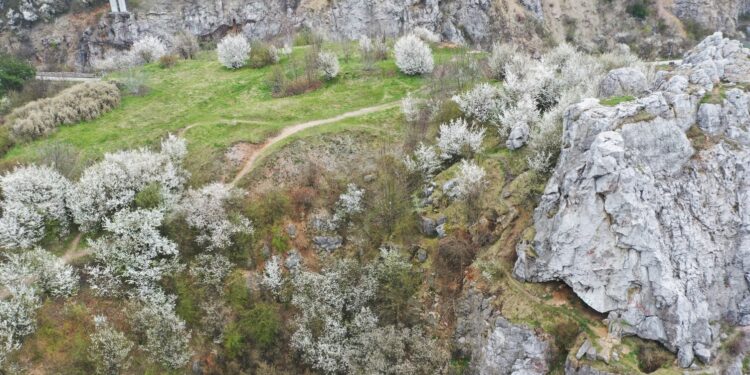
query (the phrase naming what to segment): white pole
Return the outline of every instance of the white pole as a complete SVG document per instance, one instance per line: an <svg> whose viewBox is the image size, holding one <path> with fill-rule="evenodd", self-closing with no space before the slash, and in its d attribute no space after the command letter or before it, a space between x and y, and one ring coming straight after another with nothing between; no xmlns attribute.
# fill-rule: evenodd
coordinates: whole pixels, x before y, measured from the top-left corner
<svg viewBox="0 0 750 375"><path fill-rule="evenodd" d="M119 6L121 12L127 12L126 1L124 0L118 0Z"/></svg>
<svg viewBox="0 0 750 375"><path fill-rule="evenodd" d="M109 0L111 7L113 13L118 12L119 12L119 9L117 1L119 0Z"/></svg>

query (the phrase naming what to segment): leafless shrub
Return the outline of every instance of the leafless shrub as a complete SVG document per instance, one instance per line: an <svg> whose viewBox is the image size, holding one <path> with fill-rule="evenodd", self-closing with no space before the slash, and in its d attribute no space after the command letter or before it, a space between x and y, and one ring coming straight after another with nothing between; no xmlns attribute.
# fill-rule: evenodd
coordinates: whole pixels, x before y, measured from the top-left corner
<svg viewBox="0 0 750 375"><path fill-rule="evenodd" d="M56 96L31 102L11 112L8 118L13 138L17 140L28 140L38 138L50 133L58 126L72 124L79 122L92 120L120 105L120 91L114 84L103 82L88 82L71 87L63 91Z"/></svg>

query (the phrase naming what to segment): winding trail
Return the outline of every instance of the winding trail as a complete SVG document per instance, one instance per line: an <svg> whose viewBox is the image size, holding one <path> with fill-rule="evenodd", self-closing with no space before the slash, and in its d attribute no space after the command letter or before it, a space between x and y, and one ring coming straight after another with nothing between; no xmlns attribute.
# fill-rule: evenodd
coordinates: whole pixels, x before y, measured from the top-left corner
<svg viewBox="0 0 750 375"><path fill-rule="evenodd" d="M286 127L278 134L268 139L259 147L252 151L239 172L235 176L229 186L234 186L253 169L258 160L260 160L263 153L275 144L295 134L307 129L319 126L334 123L346 119L383 111L400 105L400 101L397 101L348 112L330 118L310 121Z"/></svg>

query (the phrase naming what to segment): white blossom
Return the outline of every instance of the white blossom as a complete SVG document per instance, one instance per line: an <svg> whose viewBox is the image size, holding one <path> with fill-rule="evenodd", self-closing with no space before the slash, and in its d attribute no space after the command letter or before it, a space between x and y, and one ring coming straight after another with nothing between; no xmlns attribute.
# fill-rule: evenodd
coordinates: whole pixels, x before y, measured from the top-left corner
<svg viewBox="0 0 750 375"><path fill-rule="evenodd" d="M483 83L478 85L471 90L460 95L456 95L452 99L459 107L465 115L481 122L489 123L496 122L502 110L503 105L502 92L499 88L487 83Z"/></svg>
<svg viewBox="0 0 750 375"><path fill-rule="evenodd" d="M32 166L17 168L12 172L0 177L0 186L3 196L2 206L4 215L0 219L0 246L7 248L28 248L39 242L44 235L44 225L53 221L60 226L63 234L67 232L69 221L69 215L66 205L66 197L71 188L71 183L56 171L48 166Z"/></svg>
<svg viewBox="0 0 750 375"><path fill-rule="evenodd" d="M263 276L261 283L264 287L270 291L276 296L278 296L281 290L283 279L282 271L281 266L279 260L277 256L272 256L265 264Z"/></svg>
<svg viewBox="0 0 750 375"><path fill-rule="evenodd" d="M11 293L11 297L0 300L0 366L2 366L10 353L20 348L22 338L34 332L36 328L35 315L37 309L41 306L40 301L33 288L27 287L23 284L13 286L9 287Z"/></svg>
<svg viewBox="0 0 750 375"><path fill-rule="evenodd" d="M200 244L207 246L207 250L226 248L232 244L232 236L243 233L252 234L253 230L251 222L243 216L230 217L226 209L227 201L239 193L223 183L212 183L198 190L191 189L186 193L177 211L184 215L188 225L192 228L197 229L200 233L196 240Z"/></svg>
<svg viewBox="0 0 750 375"><path fill-rule="evenodd" d="M484 180L486 173L482 167L471 161L462 160L459 170L456 177L457 179L457 184L455 189L457 197L460 199L466 199L479 193L484 185Z"/></svg>
<svg viewBox="0 0 750 375"><path fill-rule="evenodd" d="M438 147L441 151L441 158L445 160L469 153L477 153L481 148L485 130L484 129L474 130L469 127L464 119L459 119L451 120L449 123L440 125L440 134L437 140Z"/></svg>
<svg viewBox="0 0 750 375"><path fill-rule="evenodd" d="M488 65L493 78L500 80L505 79L506 69L507 65L513 61L513 56L518 55L518 49L516 45L504 43L495 43L493 45L491 54L488 59Z"/></svg>
<svg viewBox="0 0 750 375"><path fill-rule="evenodd" d="M167 49L164 43L158 37L150 36L146 36L134 42L134 43L130 50L130 54L132 61L136 63L136 65L154 62L163 56L167 54Z"/></svg>
<svg viewBox="0 0 750 375"><path fill-rule="evenodd" d="M217 44L217 51L219 62L228 69L237 69L246 65L250 54L250 46L245 37L240 34L234 35L227 35Z"/></svg>
<svg viewBox="0 0 750 375"><path fill-rule="evenodd" d="M20 248L22 249L29 248L40 241L44 236L44 217L38 212L20 203L14 202L5 202L3 205L3 215L0 219L0 246L7 249Z"/></svg>
<svg viewBox="0 0 750 375"><path fill-rule="evenodd" d="M405 161L407 168L412 171L420 173L424 180L427 181L431 180L440 169L441 165L441 160L434 148L421 143L414 153L413 157L407 157Z"/></svg>
<svg viewBox="0 0 750 375"><path fill-rule="evenodd" d="M320 52L318 56L318 65L323 75L326 80L330 80L336 77L339 73L340 68L337 56L333 53L329 52Z"/></svg>
<svg viewBox="0 0 750 375"><path fill-rule="evenodd" d="M402 112L407 122L414 122L418 120L420 115L421 109L423 105L423 101L417 98L413 97L410 92L406 97L402 98L401 105Z"/></svg>
<svg viewBox="0 0 750 375"><path fill-rule="evenodd" d="M165 275L173 272L179 269L177 258L179 254L176 244L161 234L159 230L163 219L163 213L158 210L124 210L116 213L112 219L106 219L103 228L107 233L102 237L88 241L95 258L96 264L88 268L92 286L99 294L109 294L111 285L116 279L123 284L144 288L154 286Z"/></svg>
<svg viewBox="0 0 750 375"><path fill-rule="evenodd" d="M540 114L536 107L536 103L532 97L528 95L523 95L516 105L505 110L500 117L500 126L498 126L498 131L501 136L507 136L514 127L521 126L525 126L530 129L539 119Z"/></svg>
<svg viewBox="0 0 750 375"><path fill-rule="evenodd" d="M223 290L222 286L225 279L228 275L231 269L232 264L227 257L220 254L213 254L205 253L197 256L189 270L190 274L197 279L199 284L210 287L215 292L221 293Z"/></svg>
<svg viewBox="0 0 750 375"><path fill-rule="evenodd" d="M396 60L396 64L403 73L409 75L417 75L429 73L433 72L434 66L432 52L429 46L417 37L411 34L402 37L397 41L394 47L395 56Z"/></svg>
<svg viewBox="0 0 750 375"><path fill-rule="evenodd" d="M175 314L175 297L164 293L159 290L151 290L140 297L140 306L132 315L134 325L145 337L144 349L152 360L157 361L166 367L175 369L183 366L189 361L191 354L189 346L191 332L187 329L184 321Z"/></svg>
<svg viewBox="0 0 750 375"><path fill-rule="evenodd" d="M7 260L0 265L0 284L7 286L26 284L33 285L37 289L55 297L66 297L75 294L78 289L79 278L74 268L52 254L40 248L16 254L10 253L6 255Z"/></svg>
<svg viewBox="0 0 750 375"><path fill-rule="evenodd" d="M104 159L86 169L78 182L71 191L68 202L75 221L85 231L96 229L106 217L117 211L130 206L138 192L152 184L158 184L161 188L162 199L165 206L173 204L181 192L188 175L181 165L181 160L175 159L180 155L184 156L184 151L181 151L181 141L170 136L163 144L166 149L158 153L145 149L131 150L105 154Z"/></svg>
<svg viewBox="0 0 750 375"><path fill-rule="evenodd" d="M100 375L118 375L129 366L127 360L134 345L123 333L115 329L107 320L104 316L94 316L95 332L90 335L91 344L89 348L89 352L96 365L96 373Z"/></svg>
<svg viewBox="0 0 750 375"><path fill-rule="evenodd" d="M373 44L371 40L368 36L364 35L363 35L359 38L358 43L361 54L367 54L372 52L373 48Z"/></svg>
<svg viewBox="0 0 750 375"><path fill-rule="evenodd" d="M342 260L323 270L320 274L303 270L293 277L294 292L292 298L292 303L299 311L295 320L297 328L291 339L291 346L302 354L302 358L315 369L325 373L347 373L350 366L349 358L352 354L351 340L357 335L371 328L377 320L366 305L374 296L377 282L372 270L367 267L363 268L349 260Z"/></svg>

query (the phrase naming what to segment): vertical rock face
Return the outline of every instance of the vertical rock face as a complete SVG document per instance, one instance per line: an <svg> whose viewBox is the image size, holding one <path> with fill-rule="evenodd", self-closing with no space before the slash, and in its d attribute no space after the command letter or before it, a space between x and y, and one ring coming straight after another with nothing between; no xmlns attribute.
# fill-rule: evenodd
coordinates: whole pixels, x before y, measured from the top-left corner
<svg viewBox="0 0 750 375"><path fill-rule="evenodd" d="M750 82L750 51L716 33L699 44L674 71L659 73L650 95L615 107L604 107L592 98L567 108L564 120L563 148L558 164L535 213L536 236L532 244L520 244L514 272L519 279L531 281L563 280L591 307L610 316L610 332L620 332L658 341L678 354L680 366L689 366L696 357L702 361L710 361L722 320L735 325L750 325L750 133L749 95L738 85Z"/></svg>
<svg viewBox="0 0 750 375"><path fill-rule="evenodd" d="M492 310L491 300L483 297L481 293L473 289L468 289L465 297L460 300L457 311L458 318L455 335L458 347L465 355L471 358L469 369L471 374L490 375L540 375L549 373L549 360L551 356L551 349L545 337L537 335L534 331L524 326L513 324Z"/></svg>
<svg viewBox="0 0 750 375"><path fill-rule="evenodd" d="M673 5L673 11L676 16L684 20L692 20L708 30L723 30L727 31L736 29L739 16L747 12L747 5L746 0L674 0Z"/></svg>

